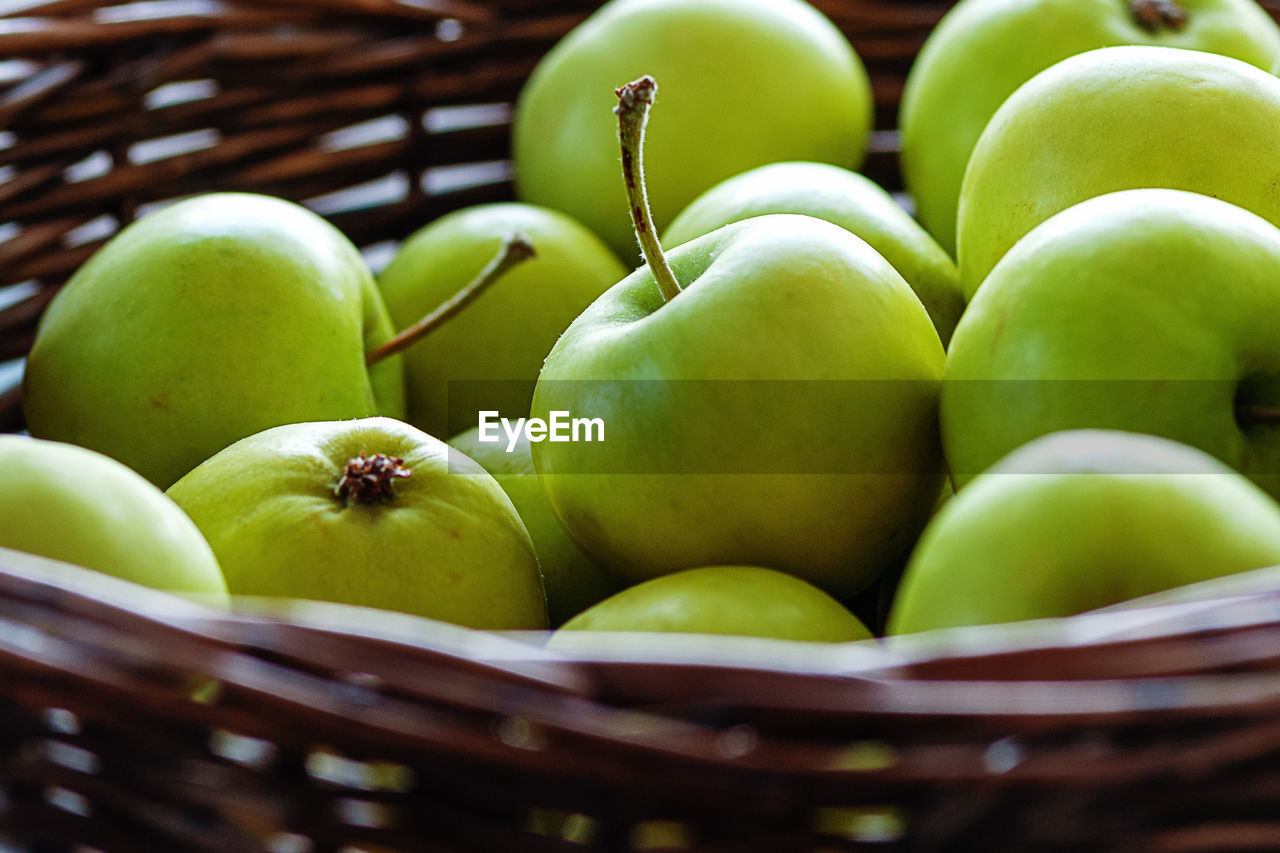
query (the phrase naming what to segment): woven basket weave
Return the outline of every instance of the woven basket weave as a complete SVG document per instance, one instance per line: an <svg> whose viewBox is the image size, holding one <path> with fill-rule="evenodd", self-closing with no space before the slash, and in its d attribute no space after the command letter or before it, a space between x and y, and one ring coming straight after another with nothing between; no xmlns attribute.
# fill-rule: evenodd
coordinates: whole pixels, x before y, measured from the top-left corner
<svg viewBox="0 0 1280 853"><path fill-rule="evenodd" d="M544 651L536 638L494 636L392 615L315 604L228 614L84 571L0 549L0 837L24 851L573 851L584 850L823 851L830 850L1141 851L1280 850L1280 576L1271 570L1213 586L1198 599L1016 628L979 629L891 646L812 647L767 641L650 638L569 654ZM599 3L552 0L166 0L115 5L91 0L0 0L0 351L0 363L23 356L52 293L111 233L159 201L208 190L252 190L308 201L364 247L377 250L452 208L511 197L507 165L509 104L540 55ZM885 0L816 0L852 40L873 75L880 127L865 172L896 189L894 124L903 78L924 37L950 4ZM16 388L0 394L0 430L22 428Z"/></svg>

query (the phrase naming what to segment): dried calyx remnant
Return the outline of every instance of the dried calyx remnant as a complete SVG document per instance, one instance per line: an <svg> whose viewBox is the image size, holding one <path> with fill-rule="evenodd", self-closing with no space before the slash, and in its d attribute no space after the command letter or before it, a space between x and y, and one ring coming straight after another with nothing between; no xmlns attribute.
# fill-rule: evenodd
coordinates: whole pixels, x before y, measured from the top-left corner
<svg viewBox="0 0 1280 853"><path fill-rule="evenodd" d="M395 479L407 479L413 472L403 466L404 459L379 453L369 456L363 453L349 460L344 471L335 488L335 494L345 504L355 503L367 504L388 500L395 496L391 487Z"/></svg>
<svg viewBox="0 0 1280 853"><path fill-rule="evenodd" d="M1130 0L1129 7L1133 18L1137 25L1149 32L1156 32L1162 29L1170 29L1179 31L1185 28L1188 18L1186 10L1175 0Z"/></svg>

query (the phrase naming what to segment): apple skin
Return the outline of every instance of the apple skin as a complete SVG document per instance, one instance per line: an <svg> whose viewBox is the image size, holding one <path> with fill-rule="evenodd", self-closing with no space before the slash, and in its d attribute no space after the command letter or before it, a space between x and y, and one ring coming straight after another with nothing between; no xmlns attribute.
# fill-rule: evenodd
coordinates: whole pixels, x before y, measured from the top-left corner
<svg viewBox="0 0 1280 853"><path fill-rule="evenodd" d="M545 629L546 606L540 573L528 533L504 491L480 466L440 441L400 421L381 417L350 421L291 424L273 428L233 444L193 470L169 489L169 495L196 522L218 557L232 594L321 600L399 611L476 628L497 629ZM380 454L401 458L412 476L394 481L390 501L368 504L342 501L334 492L350 458Z"/></svg>
<svg viewBox="0 0 1280 853"><path fill-rule="evenodd" d="M707 565L766 565L797 575L843 598L869 585L884 567L906 554L941 486L935 402L945 354L927 313L901 276L866 243L838 226L808 216L772 215L735 223L671 250L667 258L685 290L665 305L649 268L641 268L598 299L566 332L549 356L534 393L533 416L546 419L553 410L605 420L605 441L534 443L533 460L557 514L579 546L613 571L633 581Z"/></svg>
<svg viewBox="0 0 1280 853"><path fill-rule="evenodd" d="M885 191L861 174L828 164L805 162L770 164L739 174L709 189L683 210L662 235L664 248L669 249L728 224L759 215L790 213L814 216L840 226L866 241L903 276L926 308L945 347L964 306L954 262L923 228Z"/></svg>
<svg viewBox="0 0 1280 853"><path fill-rule="evenodd" d="M1275 320L1280 314L1280 231L1262 218L1222 201L1182 191L1151 189L1120 192L1088 200L1040 224L1002 259L969 306L956 331L948 357L941 403L941 422L948 463L958 486L1033 437L1065 429L1096 427L1151 433L1195 446L1248 476L1273 495L1280 496L1280 426L1257 424L1245 428L1236 418L1237 401L1268 407L1280 404L1280 344Z"/></svg>
<svg viewBox="0 0 1280 853"><path fill-rule="evenodd" d="M479 441L478 429L472 429L451 438L450 445L468 456L490 473L510 498L530 534L541 569L548 602L549 621L553 628L622 588L621 580L598 564L582 551L567 533L553 510L534 467L528 438L522 434L511 452L507 452L505 435L500 443Z"/></svg>
<svg viewBox="0 0 1280 853"><path fill-rule="evenodd" d="M872 635L862 623L839 602L812 585L785 573L761 567L723 566L690 569L646 581L622 591L580 613L564 625L560 631L609 631L689 633L751 636L817 642L842 642L870 639Z"/></svg>
<svg viewBox="0 0 1280 853"><path fill-rule="evenodd" d="M786 160L812 160L855 168L864 157L873 115L873 97L866 70L843 34L817 10L801 0L612 0L561 41L540 62L518 98L513 124L513 152L517 198L567 212L598 234L625 260L638 258L619 170L615 88L648 73L661 85L661 113L649 124L645 152L652 210L658 232L697 195L722 180L756 166Z"/></svg>
<svg viewBox="0 0 1280 853"><path fill-rule="evenodd" d="M1092 197L1126 189L1153 187L1188 190L1224 199L1280 225L1280 79L1238 60L1201 52L1160 47L1111 47L1071 57L1036 76L1006 101L986 128L972 156L961 193L958 231L961 284L969 299L1000 258L1033 227L1061 210Z"/></svg>
<svg viewBox="0 0 1280 853"><path fill-rule="evenodd" d="M209 603L227 604L227 587L213 552L191 520L153 484L122 464L102 454L73 445L14 435L0 435L0 467L4 472L4 489L0 491L0 546L89 568L140 584L177 593L196 594Z"/></svg>
<svg viewBox="0 0 1280 853"><path fill-rule="evenodd" d="M200 196L163 209L128 226L84 264L52 302L41 321L24 373L24 410L31 434L93 448L121 461L163 488L230 443L276 424L403 413L403 373L398 357L365 368L365 351L392 336L390 320L360 253L339 231L303 207L267 196L228 193Z"/></svg>
<svg viewBox="0 0 1280 853"><path fill-rule="evenodd" d="M912 66L903 93L900 116L902 173L921 222L948 252L955 254L958 203L966 165L984 128L1001 105L1022 84L1050 66L1073 55L1108 46L1155 45L1196 49L1232 57L1268 71L1280 60L1280 29L1254 0L1179 0L1187 19L1181 31L1164 26L1153 32L1138 25L1125 0L964 0L952 8L932 32Z"/></svg>
<svg viewBox="0 0 1280 853"><path fill-rule="evenodd" d="M1068 616L1190 583L1280 563L1280 505L1238 473L1196 449L1160 438L1124 432L1084 430L1056 433L1023 446L957 493L927 528L908 566L890 620L890 634L903 634L939 628Z"/></svg>
<svg viewBox="0 0 1280 853"><path fill-rule="evenodd" d="M513 202L475 206L446 215L413 234L377 280L396 329L408 328L468 284L494 257L505 238L518 231L532 242L538 255L511 270L461 312L404 353L408 421L434 436L449 436L477 425L480 410L495 410L508 417L526 417L539 368L558 337L587 305L627 273L619 260L595 235L566 215L547 209Z"/></svg>

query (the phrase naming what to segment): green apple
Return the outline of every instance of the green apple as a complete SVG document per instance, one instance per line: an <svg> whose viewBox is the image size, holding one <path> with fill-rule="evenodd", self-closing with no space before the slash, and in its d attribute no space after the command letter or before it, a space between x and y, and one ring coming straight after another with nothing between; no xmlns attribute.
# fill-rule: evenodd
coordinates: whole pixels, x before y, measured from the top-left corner
<svg viewBox="0 0 1280 853"><path fill-rule="evenodd" d="M1083 427L1110 428L1156 434L1197 447L1249 476L1273 495L1280 496L1280 339L1275 330L1280 313L1280 231L1262 218L1222 201L1178 190L1128 190L1095 198L1054 216L1032 231L1001 260L969 306L955 333L948 357L941 407L944 444L953 475L959 485L1020 445L1048 432Z"/></svg>
<svg viewBox="0 0 1280 853"><path fill-rule="evenodd" d="M474 206L442 217L410 237L377 281L396 329L412 325L464 287L494 255L505 236L521 233L536 248L536 256L503 276L464 310L404 353L408 420L431 435L446 436L476 426L479 410L493 410L514 418L527 415L537 373L556 339L588 304L626 273L621 263L596 236L564 214L530 205L509 203Z"/></svg>
<svg viewBox="0 0 1280 853"><path fill-rule="evenodd" d="M890 633L901 634L937 628L1067 616L1190 583L1280 563L1280 505L1245 478L1203 452L1162 438L1122 432L1085 430L1057 433L1037 440L1014 452L960 491L926 529L907 569L890 619Z"/></svg>
<svg viewBox="0 0 1280 853"><path fill-rule="evenodd" d="M1161 47L1111 47L1075 56L1047 69L1017 90L990 121L974 151L965 178L960 201L958 233L961 282L969 299L1000 258L1035 225L1075 203L1113 191L1146 187L1179 188L1227 200L1280 225L1280 79L1241 61L1203 52Z"/></svg>
<svg viewBox="0 0 1280 853"><path fill-rule="evenodd" d="M241 440L207 460L172 486L168 494L196 522L217 555L232 594L322 600L400 611L475 628L502 629L545 629L546 607L541 577L528 533L503 489L473 461L414 427L386 417L347 421L302 423L276 427Z"/></svg>
<svg viewBox="0 0 1280 853"><path fill-rule="evenodd" d="M964 0L953 7L928 37L909 73L900 106L901 164L905 184L915 200L919 219L948 252L955 253L957 209L966 166L981 133L1003 102L1024 82L1063 59L1098 48L1131 44L1191 48L1229 56L1269 71L1280 58L1280 29L1254 0ZM1046 136L1046 146L1052 148L1057 142Z"/></svg>
<svg viewBox="0 0 1280 853"><path fill-rule="evenodd" d="M605 294L575 321L548 356L535 393L532 415L546 421L557 411L605 422L603 442L540 442L533 446L534 461L557 513L583 549L625 577L638 580L682 569L720 564L773 565L842 595L858 591L907 551L941 485L935 405L944 353L927 313L901 276L866 243L838 226L811 217L779 214L736 223L673 249L668 259L684 291L664 304L651 271L642 267Z"/></svg>
<svg viewBox="0 0 1280 853"><path fill-rule="evenodd" d="M580 613L564 625L561 631L609 631L723 634L824 642L841 642L868 639L872 636L857 618L836 600L812 585L785 573L760 567L721 566L689 569L649 580L620 592Z"/></svg>
<svg viewBox="0 0 1280 853"><path fill-rule="evenodd" d="M481 465L498 483L508 495L529 532L541 567L547 598L550 624L554 627L620 589L621 581L585 554L570 537L555 514L534 469L528 436L522 433L509 449L505 439L499 442L480 440L478 428L461 433L449 441L450 445Z"/></svg>
<svg viewBox="0 0 1280 853"><path fill-rule="evenodd" d="M91 258L60 292L43 316L27 363L24 382L26 416L32 435L83 445L115 457L163 488L230 443L271 426L293 422L403 413L403 377L398 357L366 367L365 351L390 337L393 330L373 280L356 248L330 224L300 206L271 197L228 193L202 196L172 205L127 227Z"/></svg>
<svg viewBox="0 0 1280 853"><path fill-rule="evenodd" d="M611 0L554 47L539 64L518 97L513 125L513 154L518 198L564 211L601 236L624 260L638 257L618 174L616 125L609 118L614 86L648 73L664 85L663 115L652 128L648 157L654 168L654 216L659 230L700 193L724 179L753 167L784 160L814 160L854 168L862 162L871 126L873 98L865 68L846 39L830 21L803 0Z"/></svg>
<svg viewBox="0 0 1280 853"><path fill-rule="evenodd" d="M944 351L926 311L902 277L864 241L839 226L808 216L776 214L735 223L663 253L649 211L642 157L645 124L658 84L648 75L619 89L618 121L627 196L646 264L596 300L567 330L549 355L535 390L531 417L542 425L532 455L553 507L576 543L619 575L638 580L704 565L765 565L797 575L842 596L861 590L908 548L942 482L935 409ZM600 422L600 431L555 435L555 418Z"/></svg>
<svg viewBox="0 0 1280 853"><path fill-rule="evenodd" d="M14 435L0 435L0 467L4 472L4 487L0 492L0 546L82 566L151 587L181 593L194 593L225 603L227 588L214 554L192 521L159 489L126 466L102 454L73 445Z"/></svg>
<svg viewBox="0 0 1280 853"><path fill-rule="evenodd" d="M959 290L958 271L948 255L887 192L862 175L833 165L807 162L789 162L762 166L733 177L709 189L682 211L662 235L664 247L669 249L731 223L759 215L788 213L814 216L839 225L866 241L900 273L924 304L945 346L965 304Z"/></svg>

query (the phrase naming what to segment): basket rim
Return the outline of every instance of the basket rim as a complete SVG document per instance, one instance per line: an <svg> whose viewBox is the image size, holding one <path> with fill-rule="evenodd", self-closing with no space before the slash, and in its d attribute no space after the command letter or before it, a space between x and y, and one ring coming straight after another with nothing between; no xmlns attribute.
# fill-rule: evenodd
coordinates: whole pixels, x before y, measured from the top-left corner
<svg viewBox="0 0 1280 853"><path fill-rule="evenodd" d="M914 669L936 663L990 660L1055 651L1084 653L1268 627L1280 628L1280 565L1195 584L1072 617L934 630L912 635L830 644L766 638L687 634L645 634L625 632L580 632L561 634L554 648L545 646L553 631L494 631L473 629L410 614L330 602L234 596L229 611L211 601L150 588L93 570L0 546L0 597L30 600L99 620L141 620L159 627L234 645L252 632L264 639L272 627L286 626L333 637L376 642L409 650L421 650L474 661L484 666L553 689L579 693L587 689L577 667L683 667L778 673L791 677L912 681ZM1014 679L1025 684L1053 683L1057 680ZM1078 686L1091 679L1075 679L1070 682Z"/></svg>

